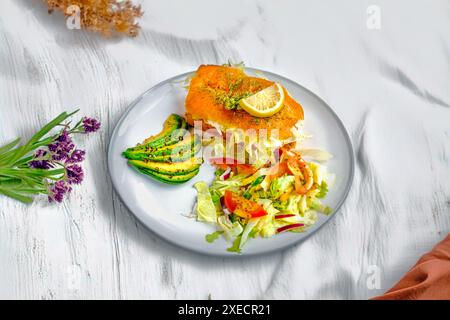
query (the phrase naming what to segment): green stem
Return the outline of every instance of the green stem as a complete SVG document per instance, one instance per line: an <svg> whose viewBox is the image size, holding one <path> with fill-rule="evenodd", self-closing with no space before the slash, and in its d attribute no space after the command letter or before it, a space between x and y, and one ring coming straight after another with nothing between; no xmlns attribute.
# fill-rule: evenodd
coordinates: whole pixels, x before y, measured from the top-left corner
<svg viewBox="0 0 450 320"><path fill-rule="evenodd" d="M0 193L4 195L25 203L31 203L33 202L33 198L28 196L21 195L21 194L12 190L5 189L0 187Z"/></svg>

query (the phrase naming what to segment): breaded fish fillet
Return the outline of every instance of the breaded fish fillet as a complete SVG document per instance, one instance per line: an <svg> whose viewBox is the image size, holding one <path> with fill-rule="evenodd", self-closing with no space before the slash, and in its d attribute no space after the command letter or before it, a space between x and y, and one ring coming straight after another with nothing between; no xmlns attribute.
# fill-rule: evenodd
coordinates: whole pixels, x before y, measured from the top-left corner
<svg viewBox="0 0 450 320"><path fill-rule="evenodd" d="M193 125L194 121L198 120L202 120L204 129L212 128L211 123L218 124L224 129L239 128L244 130L251 129L267 129L269 133L272 130L279 129L279 139L285 139L292 136L291 128L300 120L302 120L304 115L301 105L288 95L285 89L285 98L284 107L278 112L271 117L263 118L254 117L245 111L236 107L240 99L253 94L273 84L274 82L261 78L247 76L241 69L227 66L205 65L201 65L196 72L195 76L191 80L188 94L185 102L186 110L186 118L189 124Z"/></svg>

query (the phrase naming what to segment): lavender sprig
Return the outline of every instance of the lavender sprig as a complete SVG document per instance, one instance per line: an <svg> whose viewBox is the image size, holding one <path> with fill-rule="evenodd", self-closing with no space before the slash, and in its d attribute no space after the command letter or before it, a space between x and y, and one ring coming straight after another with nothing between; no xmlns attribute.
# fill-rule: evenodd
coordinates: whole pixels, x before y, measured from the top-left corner
<svg viewBox="0 0 450 320"><path fill-rule="evenodd" d="M85 134L95 132L100 129L100 123L96 119L84 117L71 128L70 122L66 122L76 111L69 114L65 112L61 114L42 128L24 145L19 145L20 138L0 148L0 193L26 203L32 202L35 194L47 194L49 202L61 202L72 189L72 185L79 184L84 180L84 173L81 165L85 158L86 151L76 148L72 138L73 134ZM55 133L51 133L56 127L62 127Z"/></svg>

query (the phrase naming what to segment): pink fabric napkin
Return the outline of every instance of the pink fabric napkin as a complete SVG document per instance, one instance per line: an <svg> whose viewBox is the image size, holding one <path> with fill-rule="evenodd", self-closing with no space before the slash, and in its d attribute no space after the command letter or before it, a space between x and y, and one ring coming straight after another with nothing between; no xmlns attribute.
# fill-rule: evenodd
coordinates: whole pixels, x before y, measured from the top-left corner
<svg viewBox="0 0 450 320"><path fill-rule="evenodd" d="M450 300L450 233L444 240L439 243L429 252L420 258L418 262L411 268L397 284L384 294L372 299L379 300L404 300L409 299L413 300L420 299L427 300L431 299Z"/></svg>

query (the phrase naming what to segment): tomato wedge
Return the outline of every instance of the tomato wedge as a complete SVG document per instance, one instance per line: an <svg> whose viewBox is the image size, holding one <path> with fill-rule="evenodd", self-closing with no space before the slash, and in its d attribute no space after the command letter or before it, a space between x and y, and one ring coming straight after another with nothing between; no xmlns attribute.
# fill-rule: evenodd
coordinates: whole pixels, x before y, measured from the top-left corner
<svg viewBox="0 0 450 320"><path fill-rule="evenodd" d="M262 217L268 214L264 209L263 206L253 201L249 200L237 195L232 192L227 190L224 195L224 204L229 211L243 218L248 219Z"/></svg>
<svg viewBox="0 0 450 320"><path fill-rule="evenodd" d="M251 216L251 218L255 218L260 217L267 215L267 213L261 205L260 208L259 208L250 214Z"/></svg>
<svg viewBox="0 0 450 320"><path fill-rule="evenodd" d="M231 191L227 190L226 189L224 196L224 203L226 207L230 212L234 212L236 208L237 205L236 200L235 202L233 198L233 194Z"/></svg>

